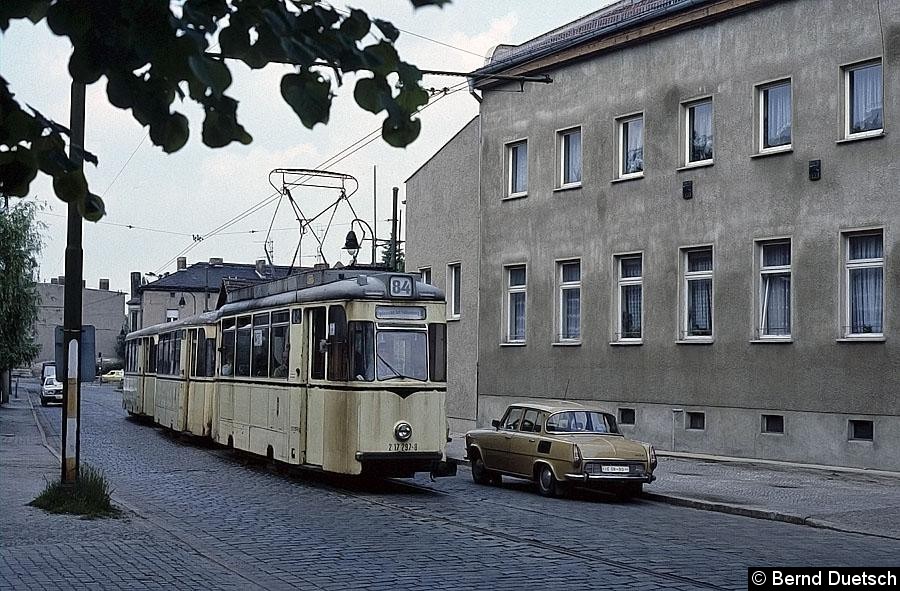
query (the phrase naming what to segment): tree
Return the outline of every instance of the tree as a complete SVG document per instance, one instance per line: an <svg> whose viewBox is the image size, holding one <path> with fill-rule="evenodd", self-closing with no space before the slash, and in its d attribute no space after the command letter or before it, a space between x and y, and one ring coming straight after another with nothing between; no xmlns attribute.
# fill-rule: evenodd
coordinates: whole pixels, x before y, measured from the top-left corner
<svg viewBox="0 0 900 591"><path fill-rule="evenodd" d="M388 243L382 250L381 264L390 268L391 264L391 255L393 248L392 244ZM402 246L398 245L397 260L396 268L390 270L401 272L405 272L405 255Z"/></svg>
<svg viewBox="0 0 900 591"><path fill-rule="evenodd" d="M38 263L37 258L42 244L35 219L35 204L23 202L0 214L0 373L3 377L0 390L5 390L8 384L7 372L13 368L30 363L39 352L39 347L33 340L33 327L38 315L38 305L39 297L34 278Z"/></svg>
<svg viewBox="0 0 900 591"><path fill-rule="evenodd" d="M205 113L201 134L203 144L216 149L234 142L249 144L253 138L237 120L238 101L225 93L233 82L227 59L238 59L254 70L272 63L292 64L295 70L281 77L279 92L307 128L327 123L335 88L341 87L345 73L368 73L356 80L353 94L357 105L374 114L386 112L381 136L392 146L405 147L419 135L421 124L413 115L429 98L420 84L421 71L400 59L394 45L400 33L390 22L371 18L359 9L344 11L308 0L1 0L0 5L0 31L6 31L13 20L46 21L53 34L68 37L74 47L67 66L74 81L90 85L105 77L108 100L117 107L130 110L137 121L148 128L151 141L169 154L181 149L189 139L189 119L172 107L175 100L199 103ZM64 151L69 130L28 105L23 109L5 79L0 76L0 193L23 197L39 171L53 178L54 193L64 202L75 202L84 218L95 221L105 214L101 197L91 193L82 171ZM444 4L450 0L409 0L415 7ZM95 156L83 150L78 153L89 163L98 164Z"/></svg>

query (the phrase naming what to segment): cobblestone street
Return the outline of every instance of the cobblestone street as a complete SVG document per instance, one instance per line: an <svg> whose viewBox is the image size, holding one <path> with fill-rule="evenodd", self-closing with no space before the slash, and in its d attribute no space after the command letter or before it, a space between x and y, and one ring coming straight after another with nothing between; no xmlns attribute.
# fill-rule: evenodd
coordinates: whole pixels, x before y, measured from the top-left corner
<svg viewBox="0 0 900 591"><path fill-rule="evenodd" d="M633 589L745 589L747 565L791 566L896 565L900 541L844 533L702 511L647 501L616 502L600 494L578 493L574 499L557 500L538 497L526 483L507 482L500 488L475 486L465 469L455 478L374 484L293 471L271 470L258 461L127 419L121 408L121 393L110 387L86 386L83 391L82 460L103 469L112 485L114 498L127 512L121 519L90 521L50 515L23 505L41 491L43 474L52 478L57 469L50 454L25 458L43 470L24 485L2 478L4 506L0 532L0 587L22 589L66 588L351 589L519 589L536 581L546 588L587 589L618 587ZM58 446L60 407L36 408L51 447ZM19 428L4 417L3 434Z"/></svg>

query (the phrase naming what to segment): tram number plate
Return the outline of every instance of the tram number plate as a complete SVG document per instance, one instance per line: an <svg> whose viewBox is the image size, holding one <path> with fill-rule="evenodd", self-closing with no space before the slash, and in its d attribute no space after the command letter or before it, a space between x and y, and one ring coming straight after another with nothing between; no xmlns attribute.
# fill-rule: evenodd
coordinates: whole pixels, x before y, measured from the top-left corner
<svg viewBox="0 0 900 591"><path fill-rule="evenodd" d="M406 442L404 443L390 443L388 446L388 451L417 451L417 443L410 443Z"/></svg>

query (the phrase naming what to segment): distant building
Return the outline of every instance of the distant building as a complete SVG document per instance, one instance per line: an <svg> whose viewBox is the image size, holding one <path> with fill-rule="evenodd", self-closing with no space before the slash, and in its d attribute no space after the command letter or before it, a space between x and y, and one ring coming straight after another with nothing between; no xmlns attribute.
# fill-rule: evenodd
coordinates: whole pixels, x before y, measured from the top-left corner
<svg viewBox="0 0 900 591"><path fill-rule="evenodd" d="M242 285L277 279L286 276L291 266L269 266L265 260L259 260L254 264L224 262L220 257L188 265L185 257L178 257L176 271L146 283L140 272L131 272L131 297L128 301L128 332L152 325L176 320L215 309L223 281L238 282Z"/></svg>
<svg viewBox="0 0 900 591"><path fill-rule="evenodd" d="M125 325L125 293L109 291L109 279L99 279L99 289L82 288L82 303L83 324L95 326L95 353L106 359L116 359L116 342ZM38 319L35 325L36 339L41 348L37 361L53 360L55 356L55 327L63 325L63 314L65 277L51 279L51 283L38 283L37 287L40 298Z"/></svg>
<svg viewBox="0 0 900 591"><path fill-rule="evenodd" d="M560 397L600 405L616 413L623 432L678 451L900 470L900 126L900 3L871 0L623 0L518 46L500 46L479 74L551 76L552 84L473 78L473 90L481 92L480 114L407 181L407 269L418 269L448 295L450 360L448 402L454 428L490 424L512 400Z"/></svg>

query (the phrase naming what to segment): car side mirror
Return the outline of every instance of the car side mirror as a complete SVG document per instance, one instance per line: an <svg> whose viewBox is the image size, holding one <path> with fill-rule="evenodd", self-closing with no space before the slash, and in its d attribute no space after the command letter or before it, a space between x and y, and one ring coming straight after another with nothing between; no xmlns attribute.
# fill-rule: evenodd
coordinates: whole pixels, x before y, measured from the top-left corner
<svg viewBox="0 0 900 591"><path fill-rule="evenodd" d="M499 429L500 427L500 420L496 419L495 419L491 421L492 426L496 429Z"/></svg>

